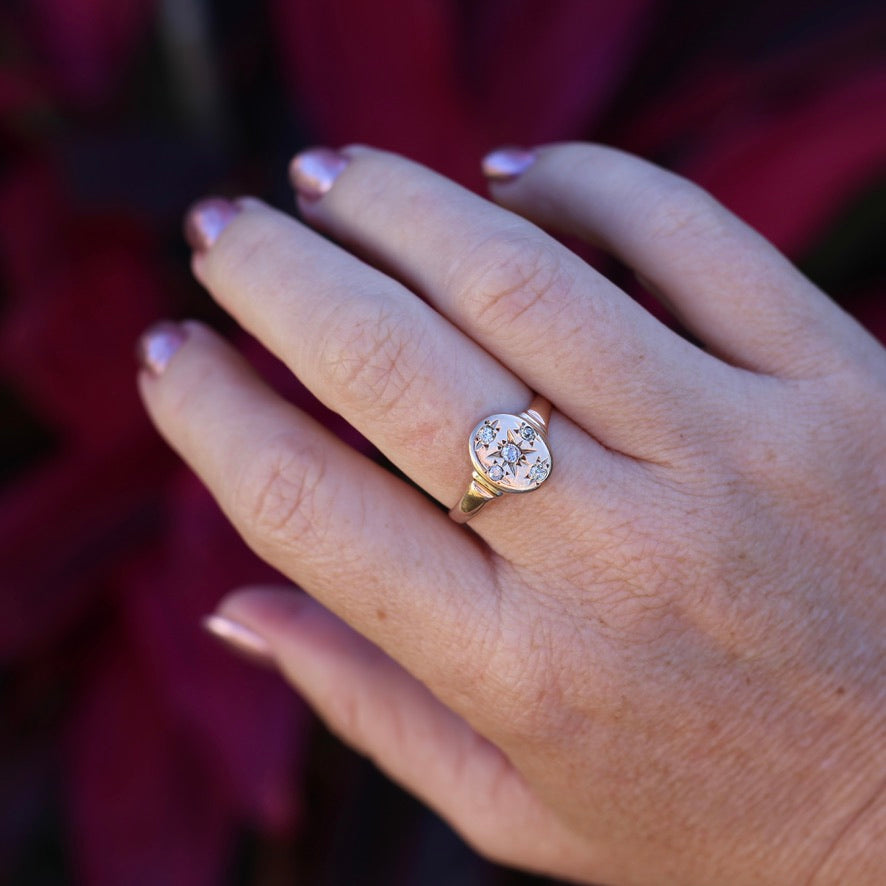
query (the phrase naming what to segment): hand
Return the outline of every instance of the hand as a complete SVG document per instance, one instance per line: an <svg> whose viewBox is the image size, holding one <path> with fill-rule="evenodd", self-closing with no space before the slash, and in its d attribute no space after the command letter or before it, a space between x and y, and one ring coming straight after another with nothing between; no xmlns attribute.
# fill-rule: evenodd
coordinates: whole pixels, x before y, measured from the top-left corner
<svg viewBox="0 0 886 886"><path fill-rule="evenodd" d="M504 862L581 881L621 884L880 883L886 859L886 646L886 358L880 346L760 237L695 186L638 159L600 146L567 144L488 158L497 206L402 158L365 148L305 153L292 165L304 219L343 246L255 200L199 204L189 219L196 275L216 300L434 499L451 508L468 483L467 434L484 415L525 410L535 391L554 402L549 439L557 463L549 480L534 493L495 500L465 528L414 488L352 450L272 392L218 336L195 322L148 332L140 390L159 430L200 475L250 546L309 592L247 588L224 601L214 627L271 658L335 731L440 812L482 853ZM636 270L708 350L678 337L532 222L598 242Z"/></svg>

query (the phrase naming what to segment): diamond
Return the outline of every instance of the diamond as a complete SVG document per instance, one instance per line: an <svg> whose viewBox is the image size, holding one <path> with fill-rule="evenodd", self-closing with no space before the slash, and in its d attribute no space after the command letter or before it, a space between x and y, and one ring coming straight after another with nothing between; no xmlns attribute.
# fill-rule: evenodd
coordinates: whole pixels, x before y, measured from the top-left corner
<svg viewBox="0 0 886 886"><path fill-rule="evenodd" d="M518 447L512 443L506 443L501 450L501 454L503 459L510 464L516 463L520 458L522 453Z"/></svg>
<svg viewBox="0 0 886 886"><path fill-rule="evenodd" d="M484 425L478 435L480 442L488 446L495 438L495 431L490 425Z"/></svg>
<svg viewBox="0 0 886 886"><path fill-rule="evenodd" d="M496 464L489 467L488 472L490 479L497 482L502 480L504 476L504 471L501 466Z"/></svg>
<svg viewBox="0 0 886 886"><path fill-rule="evenodd" d="M550 470L550 466L548 462L541 462L532 466L529 471L529 477L533 482L540 483L548 476Z"/></svg>
<svg viewBox="0 0 886 886"><path fill-rule="evenodd" d="M520 430L520 435L522 439L528 442L532 442L536 438L536 433L534 429L527 425L523 425Z"/></svg>

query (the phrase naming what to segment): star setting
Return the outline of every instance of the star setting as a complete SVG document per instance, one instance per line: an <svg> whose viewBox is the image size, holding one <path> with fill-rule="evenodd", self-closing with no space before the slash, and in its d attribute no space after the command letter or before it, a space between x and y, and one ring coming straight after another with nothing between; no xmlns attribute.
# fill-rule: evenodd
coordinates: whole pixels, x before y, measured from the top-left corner
<svg viewBox="0 0 886 886"><path fill-rule="evenodd" d="M516 416L503 414L491 416L479 424L475 429L471 439L471 457L476 468L499 490L513 492L524 492L537 488L549 475L551 468L550 452L544 439L534 427L523 419Z"/></svg>

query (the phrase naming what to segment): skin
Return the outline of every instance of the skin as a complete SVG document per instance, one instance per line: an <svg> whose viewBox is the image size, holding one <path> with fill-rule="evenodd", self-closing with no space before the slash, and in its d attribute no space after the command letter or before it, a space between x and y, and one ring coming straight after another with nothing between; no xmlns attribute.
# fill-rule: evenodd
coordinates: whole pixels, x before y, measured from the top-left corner
<svg viewBox="0 0 886 886"><path fill-rule="evenodd" d="M280 670L338 734L442 814L478 851L505 863L583 882L622 884L874 884L886 868L886 594L886 351L763 239L693 184L629 155L597 145L563 144L539 149L537 161L517 180L492 185L494 204L403 158L364 148L348 149L350 161L327 195L300 203L304 224L251 200L192 267L215 300L281 359L321 400L342 414L433 498L450 508L468 483L465 435L484 414L525 409L536 390L554 403L549 439L557 466L538 492L497 500L463 528L421 493L351 450L268 388L218 335L195 323L161 378L141 373L139 387L157 428L199 474L249 545L311 595L283 588L244 588L225 599L219 611L262 637ZM536 225L593 240L634 268L705 347L679 338Z"/></svg>

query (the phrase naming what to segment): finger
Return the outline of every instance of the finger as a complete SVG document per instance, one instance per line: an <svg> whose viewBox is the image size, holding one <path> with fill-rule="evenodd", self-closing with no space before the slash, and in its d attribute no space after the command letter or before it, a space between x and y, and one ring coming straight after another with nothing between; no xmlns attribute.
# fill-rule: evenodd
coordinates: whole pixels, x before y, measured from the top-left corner
<svg viewBox="0 0 886 886"><path fill-rule="evenodd" d="M475 675L472 633L496 629L495 605L485 590L494 587L492 568L475 537L463 532L418 492L351 449L271 391L220 338L198 323L182 326L177 349L161 373L140 372L139 387L150 414L161 433L199 475L245 540L264 558L441 692L464 696L465 666ZM164 329L148 333L149 353L162 353L170 333Z"/></svg>
<svg viewBox="0 0 886 886"><path fill-rule="evenodd" d="M664 457L706 407L718 408L724 394L715 387L729 369L674 334L609 281L539 228L419 165L394 155L360 147L339 155L350 159L321 198L300 198L300 210L309 221L384 266L417 291L515 373L610 448L653 460ZM302 167L317 155L309 152L293 160L293 180L304 189Z"/></svg>
<svg viewBox="0 0 886 886"><path fill-rule="evenodd" d="M392 659L310 598L286 588L248 588L230 594L216 609L220 636L254 637L297 690L303 695L331 730L352 747L371 758L386 774L430 805L482 853L510 864L567 874L588 871L587 851L538 801L500 750L483 738Z"/></svg>
<svg viewBox="0 0 886 886"><path fill-rule="evenodd" d="M470 474L466 442L472 427L489 414L526 410L532 397L530 390L499 362L404 287L290 217L249 200L209 249L195 254L194 270L216 299L287 364L312 392L356 427L408 475L447 507L455 504L466 489ZM597 444L571 422L557 414L551 419L550 440L558 465L550 480L531 496L508 496L508 502L495 502L496 518L483 511L471 524L502 553L525 544L523 519L555 501L559 515L585 513L599 491L598 477L606 477L612 488L630 484L636 466ZM563 484L559 477L573 472L573 482Z"/></svg>
<svg viewBox="0 0 886 886"><path fill-rule="evenodd" d="M855 324L762 237L696 185L635 156L600 145L573 143L543 147L534 152L536 157L518 177L490 185L496 201L542 225L602 244L652 284L681 321L715 352L736 365L764 372L792 374L813 366L820 371L822 354L833 349L834 333L848 335Z"/></svg>

